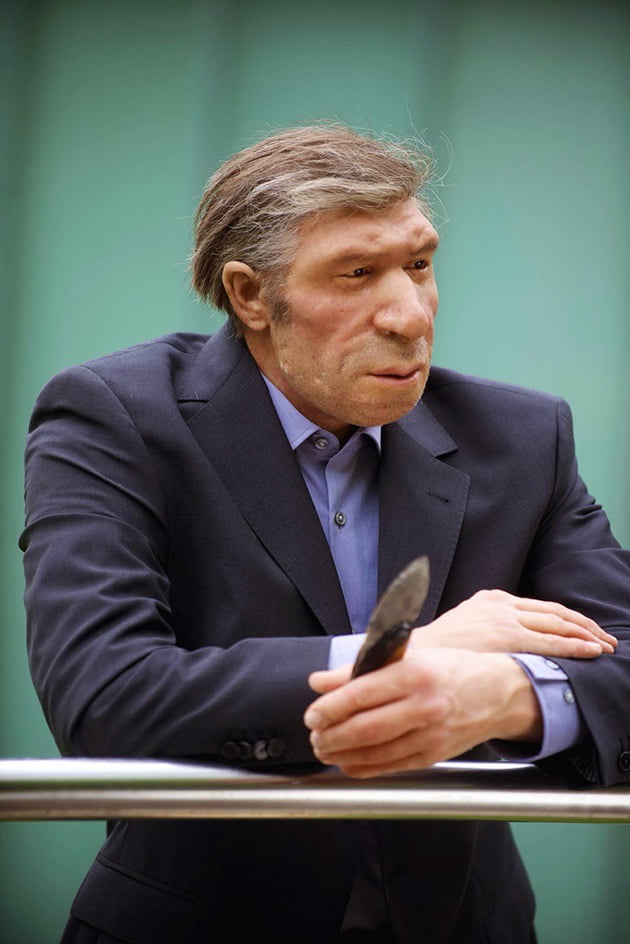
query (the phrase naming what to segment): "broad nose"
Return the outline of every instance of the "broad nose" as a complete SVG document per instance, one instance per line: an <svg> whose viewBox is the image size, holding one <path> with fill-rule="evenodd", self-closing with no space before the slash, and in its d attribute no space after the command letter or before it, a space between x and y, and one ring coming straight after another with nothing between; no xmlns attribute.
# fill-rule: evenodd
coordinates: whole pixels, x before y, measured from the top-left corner
<svg viewBox="0 0 630 944"><path fill-rule="evenodd" d="M431 330L437 307L437 290L434 282L417 284L405 269L389 277L381 287L382 293L373 321L376 330L380 332L399 335L410 340L416 340L425 335Z"/></svg>

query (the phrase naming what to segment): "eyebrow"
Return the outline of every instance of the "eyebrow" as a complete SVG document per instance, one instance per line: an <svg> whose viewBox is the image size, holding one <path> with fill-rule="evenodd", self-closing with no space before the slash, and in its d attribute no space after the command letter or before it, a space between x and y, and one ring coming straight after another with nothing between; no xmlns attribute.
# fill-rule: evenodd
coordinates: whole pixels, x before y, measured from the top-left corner
<svg viewBox="0 0 630 944"><path fill-rule="evenodd" d="M330 261L335 264L346 265L356 262L364 261L369 258L376 258L383 253L378 250L374 251L370 249L362 248L351 248L339 254L332 253L330 257ZM415 258L427 253L435 252L438 248L439 244L439 238L432 236L419 245L408 254L409 258Z"/></svg>

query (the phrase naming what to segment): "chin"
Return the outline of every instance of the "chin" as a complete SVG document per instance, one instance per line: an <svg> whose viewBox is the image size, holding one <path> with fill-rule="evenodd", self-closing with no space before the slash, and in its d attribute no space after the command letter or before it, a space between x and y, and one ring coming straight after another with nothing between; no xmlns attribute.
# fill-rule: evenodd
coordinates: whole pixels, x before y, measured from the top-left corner
<svg viewBox="0 0 630 944"><path fill-rule="evenodd" d="M381 405L372 404L357 412L363 418L350 421L353 425L366 427L387 425L400 419L412 410L420 400L421 392L415 397L397 398L393 397Z"/></svg>

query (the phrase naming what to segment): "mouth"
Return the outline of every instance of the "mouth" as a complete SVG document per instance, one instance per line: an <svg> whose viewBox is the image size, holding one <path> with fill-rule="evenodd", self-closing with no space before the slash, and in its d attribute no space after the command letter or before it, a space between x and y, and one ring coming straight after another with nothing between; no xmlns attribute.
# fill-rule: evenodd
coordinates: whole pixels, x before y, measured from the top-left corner
<svg viewBox="0 0 630 944"><path fill-rule="evenodd" d="M371 372L371 376L380 381L387 382L398 385L403 385L407 383L412 383L417 381L421 375L422 371L422 364L411 369L406 365L402 367L390 367L383 369L376 370Z"/></svg>

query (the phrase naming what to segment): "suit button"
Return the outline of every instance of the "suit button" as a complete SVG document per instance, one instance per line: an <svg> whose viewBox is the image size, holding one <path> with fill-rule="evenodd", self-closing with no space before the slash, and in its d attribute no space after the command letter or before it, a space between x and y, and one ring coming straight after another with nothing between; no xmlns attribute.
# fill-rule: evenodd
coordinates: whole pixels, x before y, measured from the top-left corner
<svg viewBox="0 0 630 944"><path fill-rule="evenodd" d="M268 744L268 753L270 758L277 759L284 755L286 748L286 743L283 739L277 738L272 738Z"/></svg>
<svg viewBox="0 0 630 944"><path fill-rule="evenodd" d="M266 760L268 756L267 742L264 740L257 740L254 745L253 753L256 760Z"/></svg>
<svg viewBox="0 0 630 944"><path fill-rule="evenodd" d="M246 741L239 741L238 743L239 755L238 753L239 759L245 761L251 759L253 751L250 742Z"/></svg>
<svg viewBox="0 0 630 944"><path fill-rule="evenodd" d="M630 751L623 751L618 757L618 766L621 771L625 773L630 772Z"/></svg>
<svg viewBox="0 0 630 944"><path fill-rule="evenodd" d="M227 741L222 745L221 752L221 756L228 761L232 761L238 759L240 753L238 744L233 741Z"/></svg>

